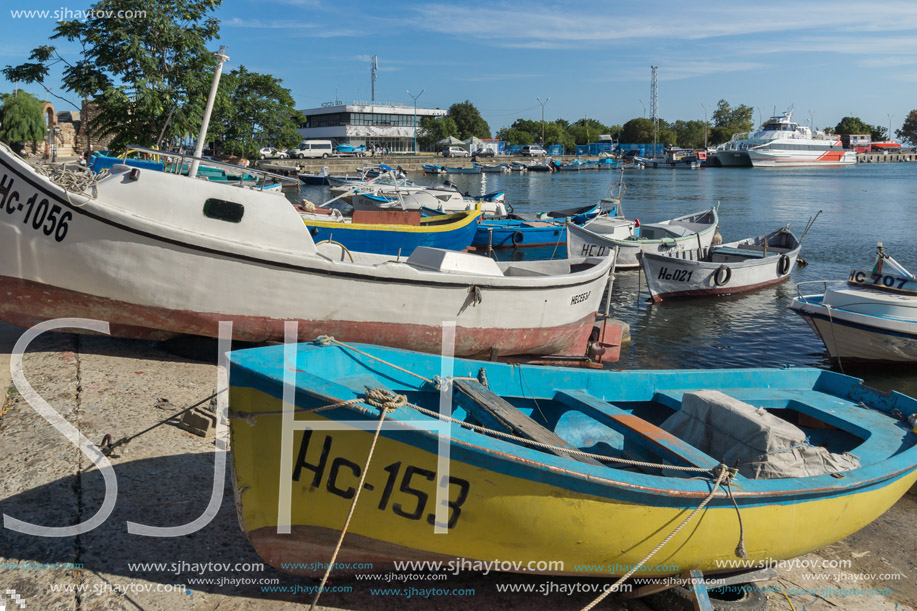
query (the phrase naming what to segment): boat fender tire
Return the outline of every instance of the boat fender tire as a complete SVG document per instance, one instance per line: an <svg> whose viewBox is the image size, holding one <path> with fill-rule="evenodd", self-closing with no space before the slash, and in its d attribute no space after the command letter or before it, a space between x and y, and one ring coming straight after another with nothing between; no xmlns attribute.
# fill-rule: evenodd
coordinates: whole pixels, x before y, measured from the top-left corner
<svg viewBox="0 0 917 611"><path fill-rule="evenodd" d="M790 267L790 259L786 254L782 254L778 262L777 271L780 276L786 275L789 271Z"/></svg>
<svg viewBox="0 0 917 611"><path fill-rule="evenodd" d="M653 166L654 168L658 168L658 162L653 162Z"/></svg>
<svg viewBox="0 0 917 611"><path fill-rule="evenodd" d="M731 278L731 269L725 265L720 265L714 273L714 283L718 286L722 286L728 283Z"/></svg>
<svg viewBox="0 0 917 611"><path fill-rule="evenodd" d="M512 236L512 242L514 246L519 246L523 242L524 238L524 234L520 231L516 231Z"/></svg>

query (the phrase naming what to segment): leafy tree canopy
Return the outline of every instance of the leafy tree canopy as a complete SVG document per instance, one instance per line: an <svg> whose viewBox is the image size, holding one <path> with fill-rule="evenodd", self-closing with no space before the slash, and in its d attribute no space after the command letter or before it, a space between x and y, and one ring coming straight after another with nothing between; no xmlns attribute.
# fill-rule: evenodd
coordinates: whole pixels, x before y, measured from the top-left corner
<svg viewBox="0 0 917 611"><path fill-rule="evenodd" d="M835 133L843 135L860 134L870 134L872 131L872 126L865 123L858 117L852 117L848 116L841 119L841 120L834 128Z"/></svg>
<svg viewBox="0 0 917 611"><path fill-rule="evenodd" d="M497 138L510 144L511 145L527 145L534 144L535 139L532 133L527 131L510 127L499 130L496 135Z"/></svg>
<svg viewBox="0 0 917 611"><path fill-rule="evenodd" d="M446 138L453 137L458 137L459 132L454 120L448 116L438 118L430 117L422 117L417 135L419 146L428 150L433 149L437 142Z"/></svg>
<svg viewBox="0 0 917 611"><path fill-rule="evenodd" d="M0 139L17 147L23 143L42 141L48 132L43 114L41 102L37 98L26 92L21 90L15 93L3 95L0 111Z"/></svg>
<svg viewBox="0 0 917 611"><path fill-rule="evenodd" d="M626 143L645 143L653 141L653 120L644 118L635 118L625 123L622 128L620 140Z"/></svg>
<svg viewBox="0 0 917 611"><path fill-rule="evenodd" d="M713 113L712 120L714 127L711 131L713 135L711 144L719 144L727 141L735 134L751 131L754 125L753 118L754 109L743 104L733 109L726 100L721 99Z"/></svg>
<svg viewBox="0 0 917 611"><path fill-rule="evenodd" d="M210 83L214 59L206 44L218 36L219 22L212 14L221 0L145 0L142 6L147 15L130 19L96 18L58 22L51 39L61 39L80 45L82 49L78 59L68 60L54 46L41 46L32 51L28 62L14 67L8 66L2 71L8 80L44 84L50 65L64 63L63 82L64 89L95 102L98 112L90 127L94 135L113 134L111 148L118 152L131 143L149 145L173 137L180 138L197 131ZM100 0L90 7L95 12L137 10L138 4L132 0Z"/></svg>
<svg viewBox="0 0 917 611"><path fill-rule="evenodd" d="M305 119L294 107L294 101L289 90L281 86L282 81L272 76L248 71L243 65L222 76L208 136L221 137L223 152L250 158L256 158L260 147L268 144L278 147L294 147L300 140L300 135L296 130Z"/></svg>
<svg viewBox="0 0 917 611"><path fill-rule="evenodd" d="M463 102L454 104L449 108L448 115L454 122L458 129L459 134L458 138L464 140L472 136L477 138L486 139L490 138L490 129L488 124L481 116L476 107L468 100Z"/></svg>
<svg viewBox="0 0 917 611"><path fill-rule="evenodd" d="M912 110L907 116L903 124L901 129L896 130L896 134L897 138L905 143L912 145L917 145L917 110Z"/></svg>
<svg viewBox="0 0 917 611"><path fill-rule="evenodd" d="M698 148L703 148L705 143L704 122L699 120L686 121L678 120L671 125L671 128L674 132L677 145L681 147ZM707 141L709 144L709 131L708 129Z"/></svg>

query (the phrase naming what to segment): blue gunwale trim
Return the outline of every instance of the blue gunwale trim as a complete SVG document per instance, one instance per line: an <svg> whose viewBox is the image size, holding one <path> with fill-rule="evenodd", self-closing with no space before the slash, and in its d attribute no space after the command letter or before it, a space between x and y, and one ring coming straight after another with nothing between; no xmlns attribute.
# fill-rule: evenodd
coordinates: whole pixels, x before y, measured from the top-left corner
<svg viewBox="0 0 917 611"><path fill-rule="evenodd" d="M679 507L690 505L709 492L710 481L627 472L610 467L590 466L504 441L480 435L454 424L452 431L452 459L476 467L486 464L486 468L496 472L602 498L649 505ZM828 475L806 478L762 480L735 479L733 489L746 505L790 504L863 492L888 485L917 469L917 450L912 432L900 427L903 442L909 439L910 447L888 458L844 474L841 480ZM344 349L300 345L298 363L286 365L297 368L297 406L310 407L362 396L355 391L306 372L315 364L303 361L320 360L326 371L339 366L358 366L378 375L382 384L402 392L406 389L429 391L424 385L405 381L406 376L377 363L363 364L364 358ZM282 392L282 373L277 366L283 361L282 346L235 352L231 354L233 386L253 388L279 399ZM833 393L836 398L850 403L857 398L872 399L877 409L887 409L886 403L908 412L917 411L917 401L896 393L883 397L860 386L855 378L814 369L779 370L794 387L804 381L806 389L824 392L840 389L855 397L844 399ZM571 374L626 377L630 374L650 375L664 380L678 374L723 375L772 373L776 370L710 370L706 372L572 372L559 368L529 367L531 375L535 370L550 374L552 370ZM384 431L385 436L435 454L439 435L432 431ZM479 366L486 366L492 385L503 367L518 372L528 367L456 359L455 375L474 374ZM373 352L392 362L399 355L426 362L438 357L360 344L361 349ZM363 413L343 408L323 413L329 418L374 420ZM389 416L403 422L434 420L413 410L400 410ZM728 499L716 499L713 506L727 505ZM704 387L690 384L681 384L682 389ZM321 350L326 350L321 359L311 359ZM889 417L889 427L897 422Z"/></svg>
<svg viewBox="0 0 917 611"><path fill-rule="evenodd" d="M816 318L830 322L830 323L878 334L917 340L917 333L909 333L890 330L836 318L819 312L805 311L793 308L800 316ZM846 310L839 308L833 308L834 310L866 317L910 324L917 324L917 321L879 316ZM804 301L800 301L800 297L793 300L806 305L815 306L825 308L819 304Z"/></svg>

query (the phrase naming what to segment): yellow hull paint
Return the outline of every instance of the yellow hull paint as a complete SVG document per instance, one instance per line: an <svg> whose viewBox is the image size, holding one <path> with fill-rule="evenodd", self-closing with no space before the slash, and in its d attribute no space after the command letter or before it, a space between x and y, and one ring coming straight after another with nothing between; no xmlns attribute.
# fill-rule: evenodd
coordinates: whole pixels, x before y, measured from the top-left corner
<svg viewBox="0 0 917 611"><path fill-rule="evenodd" d="M357 229L377 231L395 231L405 233L439 233L451 231L464 227L478 220L482 213L479 205L476 210L422 218L420 225L388 224L347 223L346 227L350 229ZM342 223L334 221L325 221L309 219L303 221L307 226L331 229L341 228Z"/></svg>
<svg viewBox="0 0 917 611"><path fill-rule="evenodd" d="M686 498L682 507L646 506L579 493L539 482L521 479L452 460L450 476L468 482L467 498L459 505L460 512L448 534L435 534L427 518L434 510L435 484L423 471L435 472L437 455L382 436L377 445L364 488L348 532L385 544L440 555L483 561L562 561L564 566L547 572L566 574L623 574L669 534L701 500ZM844 538L873 521L895 503L917 479L916 470L883 487L843 496L796 503L749 506L741 509L749 561L779 560L798 556ZM352 501L344 495L356 485L372 439L372 431L312 431L298 481L293 481L291 517L295 535L297 525L340 532ZM279 491L279 454L282 416L276 415L256 416L254 428L246 419L232 419L232 449L240 516L246 534L276 528ZM734 560L739 531L735 509L731 505L707 508L662 549L638 575L666 575L693 569L717 570L716 560ZM282 401L252 388L231 388L231 411L260 412L282 410ZM279 568L280 562L328 562L312 552L290 553L287 545L284 557L265 558ZM297 464L304 432L295 431L292 455L282 458ZM453 482L449 488L449 500L458 505L462 486ZM619 565L625 569L578 570L577 565ZM426 498L402 490L408 466L415 467L406 487ZM297 419L329 422L318 414ZM383 499L387 482L392 481L389 498ZM391 560L401 560L393 546Z"/></svg>

